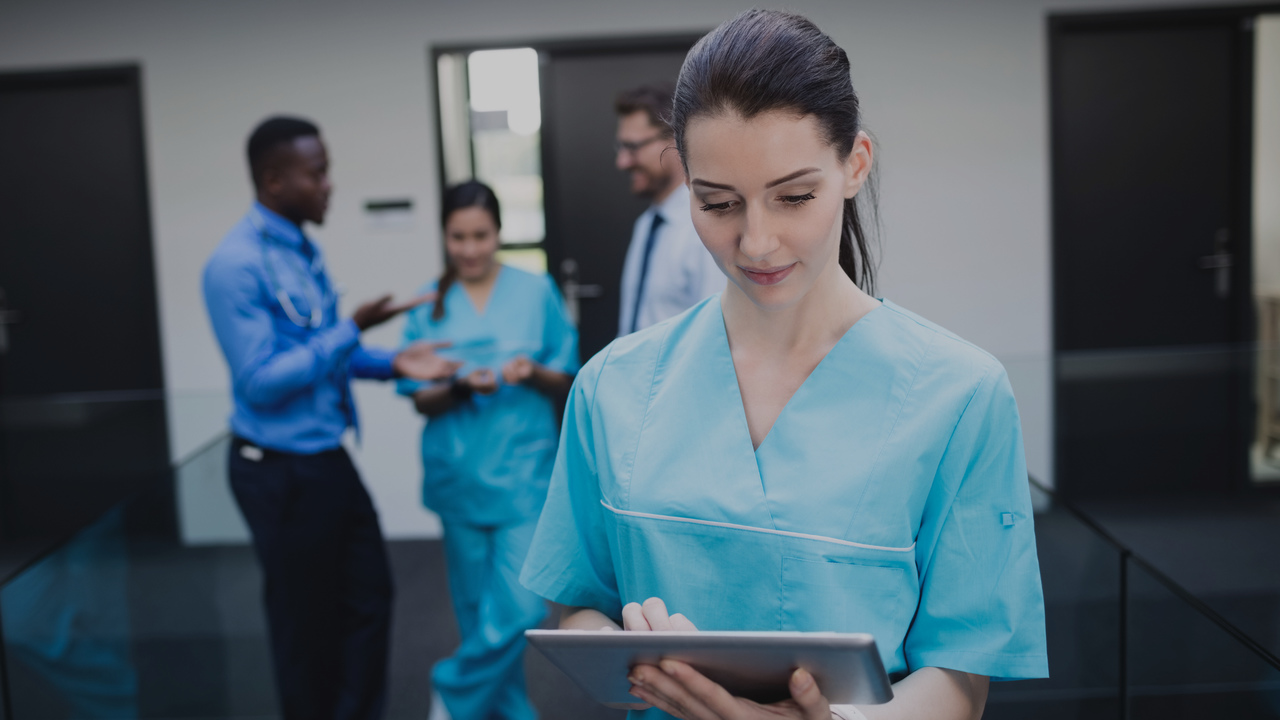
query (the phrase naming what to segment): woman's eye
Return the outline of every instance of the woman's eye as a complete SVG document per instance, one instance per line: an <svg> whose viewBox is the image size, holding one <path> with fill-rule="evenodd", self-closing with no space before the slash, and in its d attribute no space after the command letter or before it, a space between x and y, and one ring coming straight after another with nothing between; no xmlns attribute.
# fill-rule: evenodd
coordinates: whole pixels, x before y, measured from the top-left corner
<svg viewBox="0 0 1280 720"><path fill-rule="evenodd" d="M701 206L701 210L705 212L720 213L727 211L731 205L730 200L725 202L717 203L706 203Z"/></svg>
<svg viewBox="0 0 1280 720"><path fill-rule="evenodd" d="M814 193L807 193L802 195L784 196L780 198L783 202L790 205L799 206L815 198Z"/></svg>

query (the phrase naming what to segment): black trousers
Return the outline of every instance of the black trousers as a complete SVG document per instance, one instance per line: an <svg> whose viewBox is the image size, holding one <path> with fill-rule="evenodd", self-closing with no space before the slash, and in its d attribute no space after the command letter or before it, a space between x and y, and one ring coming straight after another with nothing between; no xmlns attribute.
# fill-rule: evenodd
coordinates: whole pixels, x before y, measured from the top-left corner
<svg viewBox="0 0 1280 720"><path fill-rule="evenodd" d="M393 588L389 566L378 519L366 489L345 450L337 449L309 456L261 450L240 438L233 438L229 462L230 486L250 529L265 579L265 604L282 713L285 720L374 720L383 714Z"/></svg>

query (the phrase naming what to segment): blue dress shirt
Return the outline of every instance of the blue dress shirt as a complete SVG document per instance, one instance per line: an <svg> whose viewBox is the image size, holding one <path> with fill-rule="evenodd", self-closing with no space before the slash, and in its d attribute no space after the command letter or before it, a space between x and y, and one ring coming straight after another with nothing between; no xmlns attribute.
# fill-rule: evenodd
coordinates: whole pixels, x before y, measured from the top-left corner
<svg viewBox="0 0 1280 720"><path fill-rule="evenodd" d="M358 424L349 384L350 377L391 379L394 351L363 348L359 343L359 329L351 319L339 319L336 294L324 268L320 250L296 225L256 202L246 216L230 230L209 259L203 272L203 291L211 322L230 369L234 407L230 422L234 433L264 448L300 454L311 454L339 447L344 429Z"/></svg>

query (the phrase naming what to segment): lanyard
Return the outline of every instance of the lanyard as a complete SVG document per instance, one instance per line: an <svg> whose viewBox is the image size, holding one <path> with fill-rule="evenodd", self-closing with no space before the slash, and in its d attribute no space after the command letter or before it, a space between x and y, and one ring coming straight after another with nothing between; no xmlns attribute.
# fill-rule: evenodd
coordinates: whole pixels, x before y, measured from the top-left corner
<svg viewBox="0 0 1280 720"><path fill-rule="evenodd" d="M272 291L289 320L300 327L319 328L323 322L323 296L314 279L314 273L319 270L320 264L318 255L312 262L311 276L299 268L297 262L286 262L296 278L302 286L310 309L310 317L305 317L299 312L286 291L280 284L275 265L269 246L273 243L259 215L255 212L250 215L251 222L259 234L265 266Z"/></svg>

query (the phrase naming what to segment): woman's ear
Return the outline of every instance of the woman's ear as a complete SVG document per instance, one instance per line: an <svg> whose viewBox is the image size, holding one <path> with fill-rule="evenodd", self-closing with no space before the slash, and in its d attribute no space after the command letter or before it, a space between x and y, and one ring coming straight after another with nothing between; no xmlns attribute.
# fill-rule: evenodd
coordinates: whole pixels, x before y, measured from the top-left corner
<svg viewBox="0 0 1280 720"><path fill-rule="evenodd" d="M865 182L870 173L874 159L874 150L872 141L865 131L859 131L854 139L853 147L844 163L845 184L843 196L847 199L855 197Z"/></svg>

